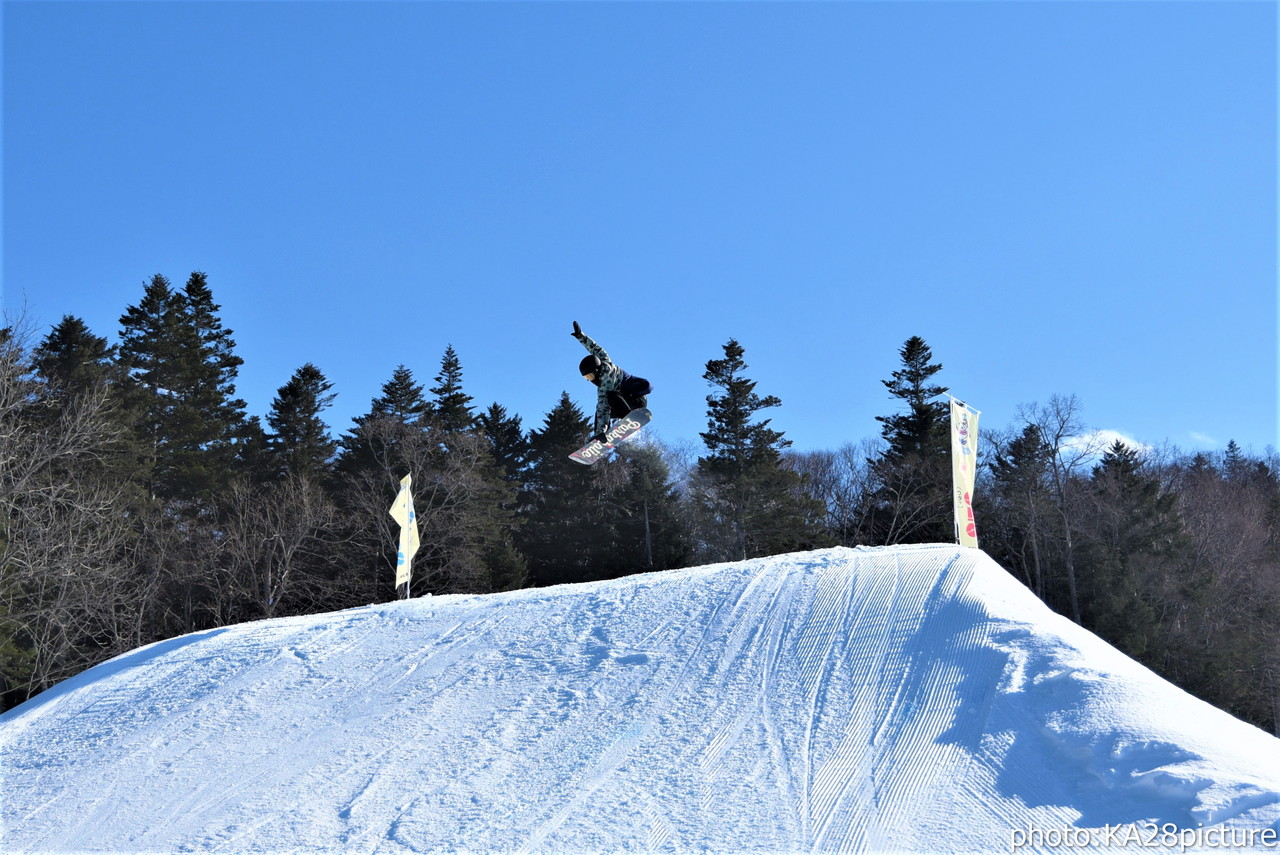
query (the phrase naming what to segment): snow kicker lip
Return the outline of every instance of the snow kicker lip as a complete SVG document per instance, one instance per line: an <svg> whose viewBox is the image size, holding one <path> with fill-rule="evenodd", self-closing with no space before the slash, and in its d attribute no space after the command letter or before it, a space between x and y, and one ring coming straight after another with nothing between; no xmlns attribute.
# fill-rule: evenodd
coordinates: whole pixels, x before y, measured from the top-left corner
<svg viewBox="0 0 1280 855"><path fill-rule="evenodd" d="M143 649L83 675L45 704L37 698L0 719L0 761L10 773L0 814L6 847L31 850L202 851L273 852L282 850L576 852L655 850L886 852L1006 852L1015 829L1090 829L1149 823L1261 830L1280 824L1280 741L1186 695L1044 606L980 552L947 545L824 551L490 596L431 597L324 615L259 622Z"/></svg>

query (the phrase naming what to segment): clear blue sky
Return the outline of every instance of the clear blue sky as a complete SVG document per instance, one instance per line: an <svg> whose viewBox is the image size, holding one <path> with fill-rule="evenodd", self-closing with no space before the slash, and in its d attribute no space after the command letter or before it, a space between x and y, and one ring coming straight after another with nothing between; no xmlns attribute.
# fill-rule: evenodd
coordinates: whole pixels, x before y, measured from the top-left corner
<svg viewBox="0 0 1280 855"><path fill-rule="evenodd" d="M694 439L706 427L704 366L731 336L742 343L759 392L783 398L773 422L801 449L829 448L879 434L874 417L894 411L883 387L908 336L922 335L945 368L937 378L984 413L983 429L1012 425L1016 405L1075 393L1090 426L1190 449L1220 449L1231 437L1257 452L1277 443L1277 14L1274 2L1003 2L704 3L4 2L4 309L26 308L42 333L69 312L114 341L120 316L155 272L181 285L192 270L204 270L245 361L238 388L253 414L265 415L275 392L303 362L318 364L340 393L329 420L342 433L402 362L428 387L450 342L461 357L466 388L481 408L496 400L536 427L566 389L589 410L595 391L575 374L582 349L568 334L575 318L627 369L654 381L655 430L667 440Z"/></svg>

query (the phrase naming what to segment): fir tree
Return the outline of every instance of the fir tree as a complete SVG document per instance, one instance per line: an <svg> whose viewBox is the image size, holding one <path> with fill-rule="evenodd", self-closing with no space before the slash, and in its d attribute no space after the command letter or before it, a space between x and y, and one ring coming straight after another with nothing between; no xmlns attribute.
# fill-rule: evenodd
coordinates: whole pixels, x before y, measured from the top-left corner
<svg viewBox="0 0 1280 855"><path fill-rule="evenodd" d="M366 602L391 599L396 596L393 582L396 559L394 545L397 535L387 511L396 494L400 479L410 473L419 486L430 465L426 462L431 454L426 441L428 405L421 385L414 381L411 370L400 364L370 404L368 412L354 418L352 427L339 440L340 449L335 465L333 487L343 522L343 543L340 560L344 571L337 581L353 600ZM428 556L420 552L419 566ZM415 580L423 579L415 566Z"/></svg>
<svg viewBox="0 0 1280 855"><path fill-rule="evenodd" d="M115 369L116 349L108 344L108 339L94 335L82 319L67 314L50 332L33 354L33 363L37 372L50 386L54 394L82 394L118 381L119 377Z"/></svg>
<svg viewBox="0 0 1280 855"><path fill-rule="evenodd" d="M121 361L134 379L143 387L158 395L167 397L178 385L179 356L183 348L189 345L183 334L184 299L170 287L170 282L158 273L145 286L143 298L137 305L128 307L121 319L121 331L119 351ZM153 410L153 421L160 421L158 401Z"/></svg>
<svg viewBox="0 0 1280 855"><path fill-rule="evenodd" d="M446 434L455 434L468 430L474 426L475 420L471 405L472 399L462 391L462 371L460 361L453 347L449 344L442 359L440 372L435 378L437 385L429 390L434 397L431 404L436 423Z"/></svg>
<svg viewBox="0 0 1280 855"><path fill-rule="evenodd" d="M1038 426L1029 423L1021 433L995 454L991 469L992 473L991 506L998 536L992 554L1002 559L1002 563L1019 571L1040 598L1047 601L1054 600L1048 589L1049 543L1050 524L1054 521L1051 489L1049 485L1052 450L1043 439Z"/></svg>
<svg viewBox="0 0 1280 855"><path fill-rule="evenodd" d="M691 533L681 508L680 492L671 479L670 470L655 446L630 443L620 448L620 456L625 467L626 480L617 491L613 503L618 508L617 543L614 560L616 571L611 575L626 575L639 569L658 571L685 566L691 556L692 544Z"/></svg>
<svg viewBox="0 0 1280 855"><path fill-rule="evenodd" d="M360 570L376 580L374 587L380 599L392 595L388 581L395 557L389 545L394 539L386 512L403 475L412 474L415 501L423 544L414 563L414 592L477 593L523 586L526 571L522 559L512 545L515 487L504 478L485 438L471 427L448 432L440 427L441 412L431 405L407 368L399 366L366 415L356 418L353 430L341 440L342 449L337 467L341 503L354 529L347 540L363 554L381 555L379 567ZM460 390L460 374L447 365L440 387L452 401ZM362 559L354 556L350 566L359 569Z"/></svg>
<svg viewBox="0 0 1280 855"><path fill-rule="evenodd" d="M509 482L519 483L527 466L529 451L529 442L523 430L519 415L508 415L507 410L496 402L476 419L481 434L488 442L495 460L501 468Z"/></svg>
<svg viewBox="0 0 1280 855"><path fill-rule="evenodd" d="M89 467L99 476L109 475L112 482L124 482L133 477L141 452L134 439L133 425L137 422L137 412L131 408L126 375L116 361L116 348L110 346L105 338L94 335L81 319L67 315L50 333L33 352L32 361L36 374L44 383L44 406L39 409L39 416L51 427L54 422L70 423L77 419L76 413L88 407L99 413L111 436Z"/></svg>
<svg viewBox="0 0 1280 855"><path fill-rule="evenodd" d="M1151 599L1155 587L1148 576L1182 548L1182 529L1174 508L1175 496L1163 492L1158 479L1146 473L1138 451L1117 440L1106 452L1092 474L1094 500L1088 556L1089 596L1083 604L1086 620L1093 630L1135 658L1150 660L1158 627L1157 615Z"/></svg>
<svg viewBox="0 0 1280 855"><path fill-rule="evenodd" d="M514 545L516 485L492 452L491 442L479 426L471 404L472 398L463 391L461 362L451 344L444 353L429 403L431 428L441 440L435 445L436 487L432 494L431 508L443 537L433 560L451 592L485 592L523 587L527 580L527 566Z"/></svg>
<svg viewBox="0 0 1280 855"><path fill-rule="evenodd" d="M1248 463L1237 442L1233 439L1228 442L1223 458L1223 466L1228 477L1237 479L1243 476L1248 467Z"/></svg>
<svg viewBox="0 0 1280 855"><path fill-rule="evenodd" d="M906 404L907 411L889 416L879 416L875 419L882 423L882 436L888 445L885 458L893 464L911 458L926 458L949 453L948 406L946 402L935 400L949 390L944 386L932 384L931 380L944 366L932 362L933 357L931 349L920 336L913 336L905 342L899 353L903 367L892 373L892 379L882 381L892 396Z"/></svg>
<svg viewBox="0 0 1280 855"><path fill-rule="evenodd" d="M338 441L341 449L335 468L340 474L349 475L388 468L393 457L394 447L404 438L420 434L427 424L427 415L430 409L422 386L414 381L412 372L402 364L395 369L391 378L382 387L381 394L372 400L369 412L353 419L354 427Z"/></svg>
<svg viewBox="0 0 1280 855"><path fill-rule="evenodd" d="M905 412L879 417L886 446L882 454L871 462L875 487L867 494L870 506L867 510L875 542L889 544L909 542L949 542L955 540L950 488L950 457L947 403L934 400L948 389L930 382L943 366L932 362L932 351L921 337L909 338L899 352L903 368L893 372L891 380L882 381L891 394L906 406Z"/></svg>
<svg viewBox="0 0 1280 855"><path fill-rule="evenodd" d="M782 404L776 396L760 396L755 392L756 382L745 376L744 348L732 338L724 346L724 358L709 360L703 378L720 393L708 395L708 431L701 434L709 454L698 460L694 483L704 518L711 552L726 558L748 558L809 546L818 540L817 522L823 512L818 502L803 494L800 475L783 465L782 451L790 445L782 432L769 428L770 419L756 419L759 412Z"/></svg>
<svg viewBox="0 0 1280 855"><path fill-rule="evenodd" d="M235 354L231 331L223 328L204 273L192 273L183 293L174 291L164 277L157 274L146 286L143 299L121 317L120 360L140 388L142 419L139 430L155 461L149 485L157 496L183 500L206 499L228 483L236 456L236 444L243 439L245 426L244 402L234 398L236 373L243 361Z"/></svg>
<svg viewBox="0 0 1280 855"><path fill-rule="evenodd" d="M565 391L556 407L547 415L542 428L530 432L529 466L525 486L520 498L521 515L524 521L516 542L527 559L533 584L540 586L588 579L598 561L608 555L608 544L614 540L610 517L605 512L604 491L599 479L605 471L575 463L567 456L578 447L589 425L588 420Z"/></svg>
<svg viewBox="0 0 1280 855"><path fill-rule="evenodd" d="M330 392L332 385L315 365L308 363L297 370L288 382L278 390L267 419L272 432L267 439L270 478L278 479L291 474L315 480L324 478L331 471L337 443L333 441L320 414L329 407L336 396Z"/></svg>
<svg viewBox="0 0 1280 855"><path fill-rule="evenodd" d="M183 292L187 309L187 320L195 343L191 369L199 395L194 396L195 406L207 417L217 421L220 436L232 436L235 429L244 419L245 402L235 397L237 372L244 360L234 353L235 344L231 330L224 328L218 313L221 307L213 302L213 297L204 272L193 272L189 278Z"/></svg>
<svg viewBox="0 0 1280 855"><path fill-rule="evenodd" d="M119 358L131 381L130 395L139 415L135 428L137 441L143 453L139 475L144 487L152 494L177 492L170 453L177 440L173 436L174 389L179 385L176 375L181 344L182 299L171 288L168 280L158 273L146 284L143 297L137 305L128 307L121 319Z"/></svg>
<svg viewBox="0 0 1280 855"><path fill-rule="evenodd" d="M178 459L182 468L181 474L193 496L209 497L223 490L232 478L238 453L237 445L244 440L245 402L235 397L237 373L244 360L235 354L232 331L223 327L205 273L195 272L190 275L182 293L183 321L181 331L184 347L180 355L182 371L178 388L178 405L175 409L179 434L185 437L180 446Z"/></svg>
<svg viewBox="0 0 1280 855"><path fill-rule="evenodd" d="M383 385L381 395L371 403L370 417L388 416L407 424L414 424L420 421L430 409L424 395L423 387L414 381L412 372L402 364L396 368L390 380Z"/></svg>

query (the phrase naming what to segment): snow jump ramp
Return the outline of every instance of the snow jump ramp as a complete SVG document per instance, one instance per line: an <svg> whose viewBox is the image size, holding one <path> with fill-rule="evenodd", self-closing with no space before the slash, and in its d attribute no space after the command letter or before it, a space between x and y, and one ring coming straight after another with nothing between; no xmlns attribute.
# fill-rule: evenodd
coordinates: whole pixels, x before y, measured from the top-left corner
<svg viewBox="0 0 1280 855"><path fill-rule="evenodd" d="M279 619L208 631L142 648L71 679L0 718L0 848L7 852L791 852L991 852L1280 850L1280 740L1194 699L1047 608L983 553L946 545L815 552L501 595L430 597L312 617Z"/></svg>

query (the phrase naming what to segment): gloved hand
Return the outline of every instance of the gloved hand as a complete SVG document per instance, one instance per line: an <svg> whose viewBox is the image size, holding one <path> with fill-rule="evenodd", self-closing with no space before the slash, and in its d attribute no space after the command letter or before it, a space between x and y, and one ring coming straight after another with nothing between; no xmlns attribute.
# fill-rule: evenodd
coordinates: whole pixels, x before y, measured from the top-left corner
<svg viewBox="0 0 1280 855"><path fill-rule="evenodd" d="M578 337L582 335L582 331L577 321L573 321L573 331L572 335L575 337Z"/></svg>
<svg viewBox="0 0 1280 855"><path fill-rule="evenodd" d="M598 441L603 444L608 444L604 431L594 435L591 439L594 441Z"/></svg>

